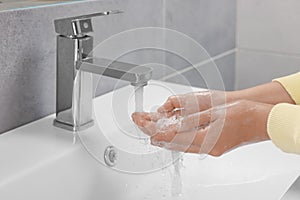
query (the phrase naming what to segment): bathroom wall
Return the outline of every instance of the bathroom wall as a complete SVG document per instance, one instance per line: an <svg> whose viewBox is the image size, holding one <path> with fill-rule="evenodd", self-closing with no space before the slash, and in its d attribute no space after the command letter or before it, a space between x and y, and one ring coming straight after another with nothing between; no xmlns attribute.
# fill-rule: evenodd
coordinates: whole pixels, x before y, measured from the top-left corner
<svg viewBox="0 0 300 200"><path fill-rule="evenodd" d="M95 19L95 45L96 45L111 35L130 28L146 26L162 26L162 13L160 12L162 5L162 1L136 0L97 0L57 6L52 6L35 9L30 9L2 12L0 12L0 26L2 27L0 33L0 133L38 119L51 113L55 113L55 89L56 57L56 36L54 29L53 20L59 18L115 9L121 9L126 12L120 16L112 16ZM110 79L106 80L102 93L110 90L114 85Z"/></svg>
<svg viewBox="0 0 300 200"><path fill-rule="evenodd" d="M236 88L240 89L271 81L272 79L299 71L300 67L300 44L299 40L300 30L299 22L300 16L300 1L296 0L250 0L238 0L238 12L237 34L237 45L238 49L237 53L236 74Z"/></svg>
<svg viewBox="0 0 300 200"><path fill-rule="evenodd" d="M165 0L165 19L164 23L165 27L176 30L185 34L196 41L205 50L198 52L189 52L190 59L200 60L200 63L195 63L192 67L190 63L170 54L166 55L166 64L175 68L180 74L169 78L172 82L185 83L204 88L234 90L235 52L235 48L236 44L235 40L236 36L236 0L185 0ZM199 54L203 54L206 50L208 54L212 58L213 62L208 59L210 58L204 55L204 60L199 59ZM220 74L222 78L217 78L217 70Z"/></svg>
<svg viewBox="0 0 300 200"><path fill-rule="evenodd" d="M53 20L58 18L115 9L122 9L125 14L94 19L95 39L95 47L111 36L125 30L143 27L158 27L174 29L187 35L203 46L214 59L218 70L222 76L226 89L233 89L234 83L236 12L236 0L188 0L184 1L174 0L92 0L84 2L57 6L51 6L39 8L0 12L0 26L5 28L0 33L0 133L7 131L55 112L55 85L56 35L53 28ZM165 52L151 49L144 49L121 55L120 60L141 64L152 62L155 69L154 78L159 79L166 75L168 81L176 82L176 76L170 76L170 73L160 66L167 65L186 79L194 86L206 87L206 80L201 80L195 75L193 66L173 55ZM109 78L101 78L100 83L95 83L97 95L103 94L126 84ZM208 73L214 66L205 60L196 67L204 69ZM98 56L103 49L96 48L94 54ZM210 81L214 81L216 75L209 75ZM219 84L210 86L218 88ZM156 42L161 42L159 36Z"/></svg>

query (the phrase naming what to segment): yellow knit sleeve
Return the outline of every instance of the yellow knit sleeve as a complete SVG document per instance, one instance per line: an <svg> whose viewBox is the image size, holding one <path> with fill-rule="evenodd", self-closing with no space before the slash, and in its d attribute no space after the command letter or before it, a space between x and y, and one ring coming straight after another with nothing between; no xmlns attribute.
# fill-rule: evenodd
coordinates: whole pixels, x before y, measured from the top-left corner
<svg viewBox="0 0 300 200"><path fill-rule="evenodd" d="M300 105L300 73L296 73L289 76L284 77L273 80L279 82L284 87L291 97L295 102L298 105Z"/></svg>
<svg viewBox="0 0 300 200"><path fill-rule="evenodd" d="M285 152L289 153L293 153L300 154L300 106L285 103L281 103L274 106L269 115L268 119L267 130L270 137L273 143L278 147Z"/></svg>

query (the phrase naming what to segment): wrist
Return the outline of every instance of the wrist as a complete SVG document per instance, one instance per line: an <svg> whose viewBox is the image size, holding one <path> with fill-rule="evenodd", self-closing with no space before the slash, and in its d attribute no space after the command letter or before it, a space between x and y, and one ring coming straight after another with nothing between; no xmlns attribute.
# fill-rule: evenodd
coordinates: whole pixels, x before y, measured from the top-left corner
<svg viewBox="0 0 300 200"><path fill-rule="evenodd" d="M269 115L271 111L274 106L275 105L269 104L265 104L261 103L260 106L259 104L255 110L256 125L256 129L255 131L259 136L262 140L269 140L270 138L268 134L267 128Z"/></svg>

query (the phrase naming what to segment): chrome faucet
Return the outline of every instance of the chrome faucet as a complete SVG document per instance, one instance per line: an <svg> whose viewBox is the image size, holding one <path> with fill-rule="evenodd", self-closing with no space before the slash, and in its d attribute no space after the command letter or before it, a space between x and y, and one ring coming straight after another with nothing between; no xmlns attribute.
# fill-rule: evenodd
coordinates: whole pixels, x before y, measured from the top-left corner
<svg viewBox="0 0 300 200"><path fill-rule="evenodd" d="M150 67L134 65L133 64L115 61L103 58L96 58L92 56L93 44L93 37L86 34L93 32L92 17L103 16L122 13L119 11L108 11L99 13L55 20L55 30L57 34L57 60L56 99L56 118L54 121L54 125L58 127L73 131L79 131L93 126L92 110L93 90L92 73L99 74L106 76L128 81L134 86L144 87L151 78L152 74L152 70Z"/></svg>

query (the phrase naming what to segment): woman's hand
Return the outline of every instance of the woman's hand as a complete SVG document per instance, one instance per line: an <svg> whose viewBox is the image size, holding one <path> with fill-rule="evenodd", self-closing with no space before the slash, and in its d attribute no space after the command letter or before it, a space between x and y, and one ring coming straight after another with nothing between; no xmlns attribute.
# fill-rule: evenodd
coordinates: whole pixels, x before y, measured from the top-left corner
<svg viewBox="0 0 300 200"><path fill-rule="evenodd" d="M169 116L177 115L179 116L183 116L203 111L209 109L218 105L222 105L228 103L241 100L246 100L263 103L275 105L279 103L286 103L295 104L294 100L291 97L285 89L280 83L275 81L273 82L242 90L229 92L209 90L210 91L196 92L180 95L170 96L167 100L158 110L159 113L163 113Z"/></svg>
<svg viewBox="0 0 300 200"><path fill-rule="evenodd" d="M195 153L203 153L215 156L219 156L228 151L236 147L246 144L267 140L269 139L267 132L267 119L273 105L243 100L226 105L223 105L211 108L205 111L196 113L176 119L173 116L172 123L168 122L167 127L158 127L157 124L163 119L161 115L156 113L133 113L133 121L147 134L151 136L151 143L154 145L166 148L171 150Z"/></svg>
<svg viewBox="0 0 300 200"><path fill-rule="evenodd" d="M235 99L232 98L232 92L212 91L202 91L200 92L196 92L178 95L170 96L162 106L157 109L158 113L164 114L168 116L172 116L175 115L180 116L184 116L206 110L214 106L225 104Z"/></svg>

